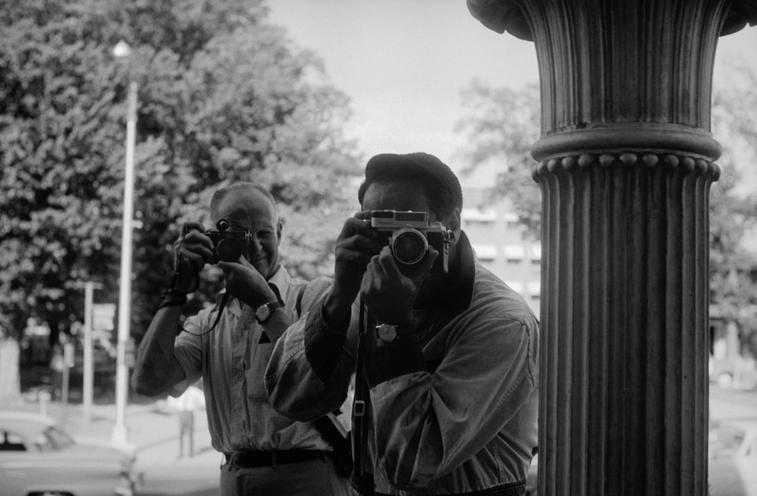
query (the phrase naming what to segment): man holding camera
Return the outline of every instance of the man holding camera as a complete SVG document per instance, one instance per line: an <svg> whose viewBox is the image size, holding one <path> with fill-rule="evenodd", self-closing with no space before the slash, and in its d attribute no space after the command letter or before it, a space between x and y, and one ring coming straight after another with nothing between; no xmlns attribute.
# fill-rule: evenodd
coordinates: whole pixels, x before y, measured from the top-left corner
<svg viewBox="0 0 757 496"><path fill-rule="evenodd" d="M263 382L263 374L275 342L288 326L306 310L324 290L324 279L308 283L293 279L279 263L278 250L282 228L274 200L268 191L252 183L241 182L219 189L212 198L209 211L217 230L206 231L201 224L187 224L174 246L176 271L170 286L140 345L132 380L133 387L140 394L154 396L168 393L177 396L202 376L208 422L213 448L225 454L220 479L221 495L271 494L306 495L349 494L348 478L337 473L328 432L322 429L334 428L334 424L323 425L324 416L310 423L296 422L275 412L269 404ZM217 296L216 305L188 318L180 325L181 310L188 294L197 289L200 272L206 263L217 263L224 273L226 289Z"/></svg>
<svg viewBox="0 0 757 496"><path fill-rule="evenodd" d="M369 159L358 195L362 211L346 221L337 241L334 284L309 314L293 324L277 342L266 373L266 385L274 408L286 415L306 421L334 408L344 399L353 371L356 377L352 432L355 467L351 484L360 494L425 495L430 494L523 495L527 471L537 440L537 363L539 340L538 322L522 298L477 262L461 226L462 191L453 171L431 154L415 153L406 155L382 154Z"/></svg>

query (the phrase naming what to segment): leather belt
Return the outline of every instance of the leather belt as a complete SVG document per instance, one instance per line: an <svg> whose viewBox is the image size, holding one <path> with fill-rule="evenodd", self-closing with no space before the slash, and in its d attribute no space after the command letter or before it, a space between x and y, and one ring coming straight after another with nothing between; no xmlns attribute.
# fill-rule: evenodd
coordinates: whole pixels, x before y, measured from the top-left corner
<svg viewBox="0 0 757 496"><path fill-rule="evenodd" d="M525 495L525 491L526 481L517 481L496 486L485 489L471 491L464 493L450 493L450 496L521 496ZM353 479L352 484L353 490L362 496L390 496L383 493L376 492L371 488L361 488Z"/></svg>
<svg viewBox="0 0 757 496"><path fill-rule="evenodd" d="M252 451L237 451L229 453L224 453L226 462L233 466L244 468L248 468L270 466L275 466L281 464L299 463L316 459L320 459L325 460L329 451L315 450L293 449L292 450Z"/></svg>

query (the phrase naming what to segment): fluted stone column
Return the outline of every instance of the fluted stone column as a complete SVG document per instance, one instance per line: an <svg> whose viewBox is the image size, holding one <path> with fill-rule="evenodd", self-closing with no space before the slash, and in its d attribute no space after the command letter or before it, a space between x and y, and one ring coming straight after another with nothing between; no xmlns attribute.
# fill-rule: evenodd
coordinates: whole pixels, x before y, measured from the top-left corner
<svg viewBox="0 0 757 496"><path fill-rule="evenodd" d="M535 41L541 81L542 135L531 153L540 163L533 176L542 189L542 275L540 383L539 496L635 496L639 495L700 496L707 495L708 361L708 198L710 185L718 176L719 145L709 134L712 69L718 35L741 28L746 21L757 22L757 0L468 0L470 11L488 27Z"/></svg>

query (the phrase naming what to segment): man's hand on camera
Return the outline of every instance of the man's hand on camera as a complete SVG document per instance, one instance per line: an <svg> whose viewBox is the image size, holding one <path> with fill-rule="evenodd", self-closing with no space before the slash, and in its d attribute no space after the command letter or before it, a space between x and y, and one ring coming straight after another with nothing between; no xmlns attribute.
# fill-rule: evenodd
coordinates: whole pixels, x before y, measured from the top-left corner
<svg viewBox="0 0 757 496"><path fill-rule="evenodd" d="M217 264L224 272L226 280L226 288L230 294L254 309L266 303L276 301L278 297L271 288L265 278L260 273L248 260L241 256L237 262L230 262L222 261Z"/></svg>
<svg viewBox="0 0 757 496"><path fill-rule="evenodd" d="M372 257L362 280L361 291L367 305L373 316L380 322L391 324L404 324L411 321L413 306L419 291L439 253L433 247L429 247L429 251L419 265L411 273L403 274L396 263L389 247L385 246L378 255Z"/></svg>
<svg viewBox="0 0 757 496"><path fill-rule="evenodd" d="M199 284L199 274L207 261L212 261L213 251L213 245L209 237L205 235L203 227L196 223L186 223L182 229L182 234L174 244L175 270L175 282L172 289L180 292L189 293L195 291Z"/></svg>
<svg viewBox="0 0 757 496"><path fill-rule="evenodd" d="M344 324L350 317L350 308L360 289L361 281L367 265L372 257L380 251L383 244L379 234L369 225L369 212L359 212L345 222L342 231L337 239L335 254L334 287L326 302L325 308L327 321L334 325Z"/></svg>

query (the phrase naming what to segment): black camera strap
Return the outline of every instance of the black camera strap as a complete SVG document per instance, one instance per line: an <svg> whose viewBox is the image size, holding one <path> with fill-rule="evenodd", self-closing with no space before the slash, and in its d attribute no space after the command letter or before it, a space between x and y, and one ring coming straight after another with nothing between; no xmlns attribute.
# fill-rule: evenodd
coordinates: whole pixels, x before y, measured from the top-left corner
<svg viewBox="0 0 757 496"><path fill-rule="evenodd" d="M360 304L358 340L355 375L355 388L352 417L352 445L354 466L352 483L361 495L368 496L374 494L374 484L373 473L365 468L365 462L364 457L367 451L369 418L370 412L370 393L365 361L365 356L368 336L366 330L371 328L370 316L366 310L365 304L361 295Z"/></svg>

